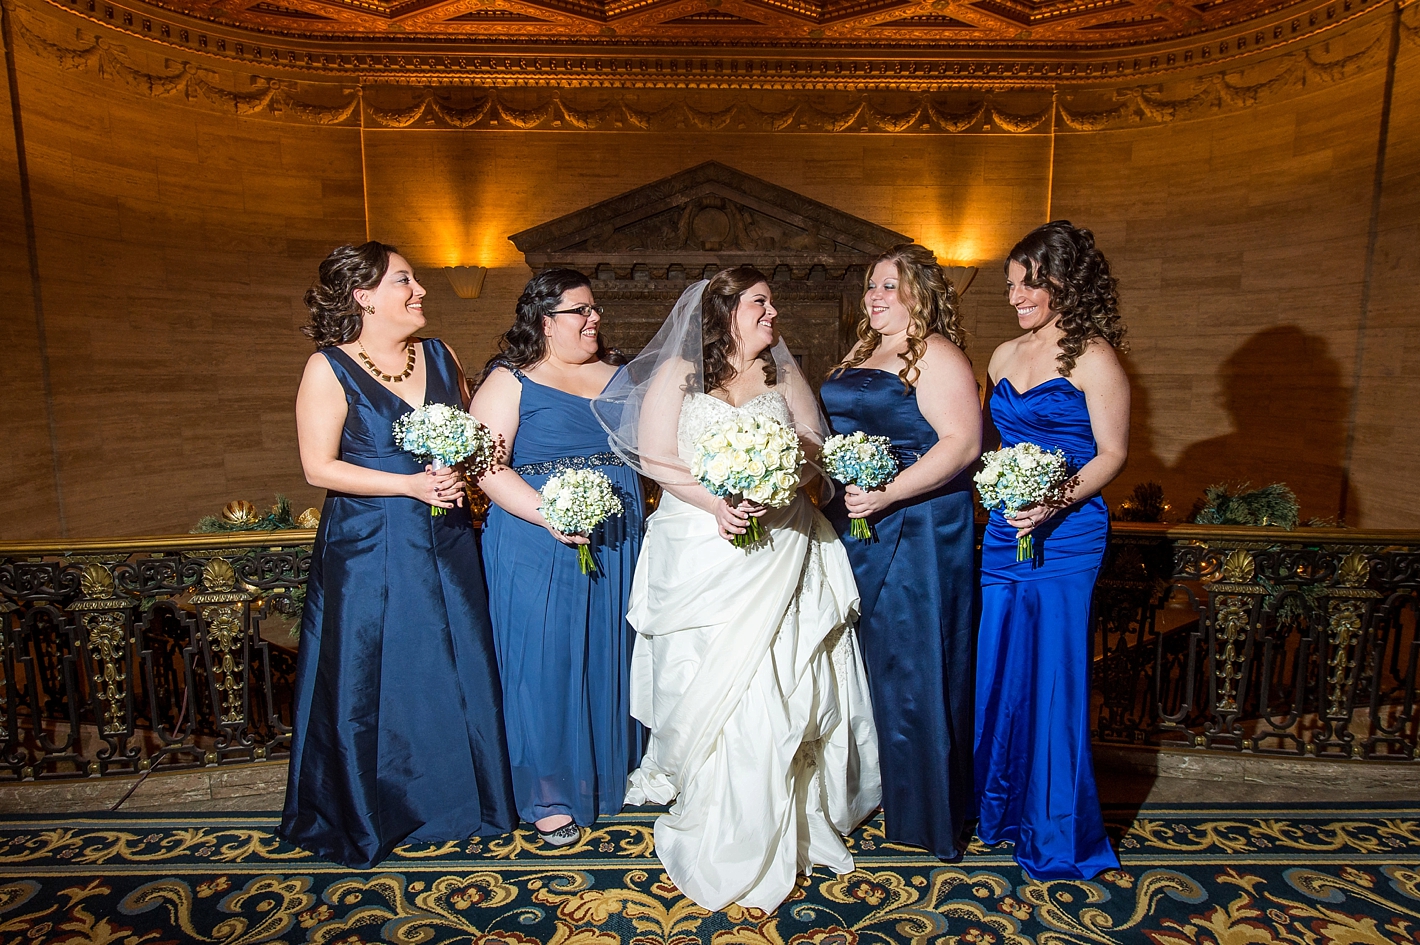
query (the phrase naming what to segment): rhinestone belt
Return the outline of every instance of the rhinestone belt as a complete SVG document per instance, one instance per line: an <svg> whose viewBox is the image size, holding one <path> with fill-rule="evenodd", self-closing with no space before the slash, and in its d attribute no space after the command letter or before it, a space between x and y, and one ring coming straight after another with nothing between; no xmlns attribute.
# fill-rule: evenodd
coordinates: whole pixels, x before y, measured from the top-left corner
<svg viewBox="0 0 1420 945"><path fill-rule="evenodd" d="M575 469L583 469L600 466L626 466L625 462L614 452L608 451L585 456L569 456L543 462L524 464L512 467L513 471L521 475L543 475Z"/></svg>

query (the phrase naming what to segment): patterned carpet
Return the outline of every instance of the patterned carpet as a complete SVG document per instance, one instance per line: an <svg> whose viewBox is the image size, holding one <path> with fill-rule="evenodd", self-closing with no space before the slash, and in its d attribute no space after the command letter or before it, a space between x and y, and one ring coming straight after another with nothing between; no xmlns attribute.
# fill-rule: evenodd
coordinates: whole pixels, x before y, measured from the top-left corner
<svg viewBox="0 0 1420 945"><path fill-rule="evenodd" d="M312 942L341 945L370 942L595 945L714 942L718 945L841 945L908 942L1037 945L1152 943L1156 945L1336 945L1420 943L1420 804L1367 804L1284 809L1242 805L1106 809L1125 867L1091 882L1029 882L1011 861L1008 849L974 848L961 863L947 865L884 841L875 823L851 838L859 870L841 878L818 871L773 915L735 908L713 915L686 901L665 878L652 852L652 813L633 813L602 824L574 848L550 852L528 831L489 840L400 849L379 871L355 873L334 867L273 838L273 815L114 815L102 817L12 817L0 822L0 943L215 943Z"/></svg>

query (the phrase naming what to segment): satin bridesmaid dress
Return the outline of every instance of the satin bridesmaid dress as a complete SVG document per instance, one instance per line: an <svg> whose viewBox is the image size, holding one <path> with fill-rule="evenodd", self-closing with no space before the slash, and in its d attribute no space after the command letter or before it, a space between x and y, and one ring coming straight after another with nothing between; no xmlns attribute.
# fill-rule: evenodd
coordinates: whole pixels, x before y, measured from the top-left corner
<svg viewBox="0 0 1420 945"><path fill-rule="evenodd" d="M825 510L848 553L861 598L858 630L877 728L886 839L925 848L941 859L954 859L965 849L964 829L974 813L972 745L976 575L971 474L965 472L943 486L868 520L878 540L865 542L851 537L841 492ZM835 374L820 389L834 434L858 431L889 437L901 467L909 466L938 442L938 435L919 411L915 389L906 392L897 373L867 368L849 368Z"/></svg>
<svg viewBox="0 0 1420 945"><path fill-rule="evenodd" d="M404 496L360 496L329 492L313 548L298 650L294 720L286 799L279 833L291 843L351 868L368 869L382 860L400 843L443 841L506 833L515 825L499 685L477 541L467 508L454 508L433 517L427 504ZM339 458L355 465L401 474L418 473L425 465L394 444L392 423L413 409L336 347L322 349L344 390L348 405ZM442 342L432 339L421 342L427 377L425 401L461 408L457 363Z"/></svg>
<svg viewBox="0 0 1420 945"><path fill-rule="evenodd" d="M1095 785L1090 738L1091 599L1108 540L1108 512L1099 495L1056 515L1035 531L1036 558L1018 563L1016 533L998 510L991 513L982 547L982 612L978 645L975 759L980 818L977 835L987 844L1014 841L1016 861L1035 879L1087 879L1120 865L1104 829ZM1021 393L1004 379L994 387L989 408L1004 447L1026 442L1064 451L1072 468L1080 468L1097 454L1084 394L1060 375Z"/></svg>
<svg viewBox="0 0 1420 945"><path fill-rule="evenodd" d="M512 468L535 490L551 477L570 468L593 468L608 476L622 501L624 514L609 518L593 532L591 547L598 570L582 575L575 550L556 541L547 530L492 506L483 537L493 628L503 686L510 758L518 815L527 822L565 813L582 827L621 810L629 772L639 763L644 746L645 730L630 714L629 677L634 632L626 618L632 580L642 540L644 504L638 475L610 451L607 435L591 412L590 400L535 382L514 367L521 386L519 424L513 445Z"/></svg>

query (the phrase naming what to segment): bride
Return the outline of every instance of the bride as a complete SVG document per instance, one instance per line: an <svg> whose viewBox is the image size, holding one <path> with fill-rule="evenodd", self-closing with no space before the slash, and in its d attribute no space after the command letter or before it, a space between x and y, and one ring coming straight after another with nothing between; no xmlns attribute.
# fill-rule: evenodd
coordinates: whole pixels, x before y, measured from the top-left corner
<svg viewBox="0 0 1420 945"><path fill-rule="evenodd" d="M776 315L767 278L744 265L687 288L654 339L592 404L618 455L665 490L649 521L631 592L629 620L637 632L631 675L631 713L651 729L650 745L639 768L630 775L627 804L675 803L655 824L655 848L671 879L684 894L706 909L718 910L733 902L771 912L790 894L798 874L823 864L841 875L854 868L843 838L877 807L880 797L876 742L863 665L853 630L859 598L846 554L832 529L801 489L787 508L771 509L716 497L690 475L689 462L705 429L741 411L771 417L796 430L810 458L816 455L827 427L807 382L773 327ZM728 540L746 531L750 516L759 517L766 538L746 550Z"/></svg>

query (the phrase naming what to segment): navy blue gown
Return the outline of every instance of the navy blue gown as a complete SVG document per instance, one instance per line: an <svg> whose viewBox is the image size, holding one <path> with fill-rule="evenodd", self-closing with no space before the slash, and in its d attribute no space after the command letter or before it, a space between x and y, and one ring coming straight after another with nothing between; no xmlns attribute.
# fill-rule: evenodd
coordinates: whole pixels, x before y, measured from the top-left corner
<svg viewBox="0 0 1420 945"><path fill-rule="evenodd" d="M980 818L977 835L987 844L1014 841L1016 861L1035 879L1087 879L1120 865L1104 830L1093 774L1090 734L1091 599L1108 540L1108 513L1099 495L1054 516L1034 532L1036 559L1018 563L1016 533L998 510L991 513L982 548L982 611L978 650L975 759ZM1004 447L1026 442L1064 451L1073 470L1083 466L1097 453L1084 394L1060 375L1021 394L1005 379L994 387L989 410Z"/></svg>
<svg viewBox="0 0 1420 945"><path fill-rule="evenodd" d="M400 843L451 840L508 832L515 824L494 653L477 543L468 510L457 508L435 517L425 503L403 496L366 497L329 492L313 548L298 650L294 720L287 792L280 834L293 844L351 868L370 868ZM412 408L335 347L322 349L344 389L348 405L339 458L355 465L403 474L420 472L424 465L394 444L391 424ZM425 401L461 407L457 363L440 341L422 341L427 377Z"/></svg>
<svg viewBox="0 0 1420 945"><path fill-rule="evenodd" d="M858 634L864 657L878 735L885 832L887 839L924 848L940 858L953 859L964 849L963 830L974 811L972 745L976 575L971 477L965 472L946 485L870 519L877 542L854 540L840 493L826 510L847 549L862 600ZM823 383L821 395L834 432L843 435L857 430L890 438L901 467L907 467L939 441L936 432L919 411L915 389L906 392L896 372L850 367Z"/></svg>
<svg viewBox="0 0 1420 945"><path fill-rule="evenodd" d="M608 475L623 502L624 515L610 517L593 533L591 547L598 570L582 575L576 550L555 540L546 529L492 506L483 537L490 607L504 695L509 752L518 814L527 823L564 813L583 826L622 809L628 774L638 765L644 749L644 731L629 709L629 667L635 635L625 616L643 531L643 501L638 475L610 451L607 435L591 411L590 400L537 383L513 368L522 385L518 426L513 445L512 467L533 489L540 489L552 475L573 468L594 468Z"/></svg>

